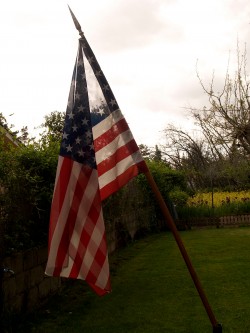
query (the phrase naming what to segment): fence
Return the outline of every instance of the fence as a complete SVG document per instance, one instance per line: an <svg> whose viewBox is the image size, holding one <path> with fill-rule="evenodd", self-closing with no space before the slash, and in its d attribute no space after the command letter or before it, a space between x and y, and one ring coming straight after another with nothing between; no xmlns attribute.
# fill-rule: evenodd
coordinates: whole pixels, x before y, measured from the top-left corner
<svg viewBox="0 0 250 333"><path fill-rule="evenodd" d="M231 215L233 216L216 217L194 218L190 218L179 220L176 221L176 224L179 230L186 230L194 228L216 227L219 228L227 226L235 227L244 226L250 226L250 215Z"/></svg>

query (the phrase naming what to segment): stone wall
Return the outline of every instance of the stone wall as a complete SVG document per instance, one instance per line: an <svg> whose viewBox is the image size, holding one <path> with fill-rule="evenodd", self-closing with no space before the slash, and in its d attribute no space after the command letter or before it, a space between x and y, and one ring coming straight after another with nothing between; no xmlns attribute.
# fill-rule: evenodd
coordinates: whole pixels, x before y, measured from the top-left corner
<svg viewBox="0 0 250 333"><path fill-rule="evenodd" d="M22 253L18 253L10 257L4 258L4 266L9 268L14 272L5 272L2 283L4 299L4 310L8 312L18 313L19 312L26 312L37 308L46 297L59 289L61 285L61 280L58 278L54 278L46 277L44 273L47 256L47 247L43 247L39 248L33 248Z"/></svg>
<svg viewBox="0 0 250 333"><path fill-rule="evenodd" d="M8 272L4 273L2 285L4 304L4 311L12 313L23 313L35 310L47 298L52 294L59 290L61 286L61 278L47 277L44 273L47 260L47 246L44 247L31 249L4 259L3 266L11 269L14 273ZM130 211L121 210L121 214L109 221L106 221L106 232L109 254L113 252L118 248L126 245L129 241L134 239L142 232L149 229L150 225L150 221L152 214L152 207L141 207Z"/></svg>

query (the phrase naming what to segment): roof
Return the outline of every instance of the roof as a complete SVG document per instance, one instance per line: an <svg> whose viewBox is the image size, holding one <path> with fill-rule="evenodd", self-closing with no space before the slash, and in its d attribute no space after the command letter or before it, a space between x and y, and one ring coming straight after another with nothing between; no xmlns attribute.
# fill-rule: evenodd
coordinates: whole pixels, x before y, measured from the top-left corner
<svg viewBox="0 0 250 333"><path fill-rule="evenodd" d="M4 127L0 124L0 134L3 134L4 136L4 140L6 144L10 144L17 147L17 146L21 145L20 144L14 137L11 133L10 131L9 131Z"/></svg>

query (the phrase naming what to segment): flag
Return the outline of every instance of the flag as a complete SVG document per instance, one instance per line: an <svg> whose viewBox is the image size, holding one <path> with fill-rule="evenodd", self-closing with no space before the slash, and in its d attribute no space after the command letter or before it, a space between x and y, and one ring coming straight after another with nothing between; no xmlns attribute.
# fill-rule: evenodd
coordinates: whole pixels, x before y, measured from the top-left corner
<svg viewBox="0 0 250 333"><path fill-rule="evenodd" d="M85 280L97 294L102 295L111 291L107 245L101 202L124 185L135 176L142 172L146 172L147 168L126 121L121 112L110 87L85 37L79 39L78 50L71 84L65 121L61 144L51 209L48 248L48 259L45 273L50 276L58 276L81 279Z"/></svg>

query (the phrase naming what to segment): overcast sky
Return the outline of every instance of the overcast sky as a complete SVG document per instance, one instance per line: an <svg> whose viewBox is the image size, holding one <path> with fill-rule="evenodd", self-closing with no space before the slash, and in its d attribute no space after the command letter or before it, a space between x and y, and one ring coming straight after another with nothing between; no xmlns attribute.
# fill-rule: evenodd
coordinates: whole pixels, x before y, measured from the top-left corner
<svg viewBox="0 0 250 333"><path fill-rule="evenodd" d="M45 0L41 1L29 0L10 0L1 4L0 19L0 93L1 110L9 124L13 123L19 129L26 124L31 132L44 121L44 116L55 110L65 111L77 49L79 35L73 24L67 5L71 7L79 22L113 91L138 144L142 143L152 146L159 144L163 137L162 130L170 123L184 127L191 126L187 119L186 108L190 106L201 107L206 104L206 99L196 76L196 64L198 59L198 70L205 84L210 82L214 70L218 89L225 76L230 53L230 70L235 71L235 63L237 38L243 51L250 38L250 3L246 0L233 1L229 0L111 0Z"/></svg>

